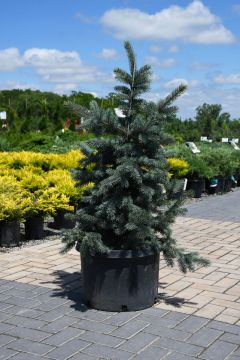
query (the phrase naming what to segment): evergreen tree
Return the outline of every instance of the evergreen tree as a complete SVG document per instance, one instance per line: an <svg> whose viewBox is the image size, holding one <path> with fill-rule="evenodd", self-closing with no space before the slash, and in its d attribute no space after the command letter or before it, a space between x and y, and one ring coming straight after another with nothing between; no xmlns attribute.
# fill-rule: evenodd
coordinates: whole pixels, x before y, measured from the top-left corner
<svg viewBox="0 0 240 360"><path fill-rule="evenodd" d="M86 197L82 198L81 207L77 214L77 227L67 234L64 239L65 246L63 251L67 251L76 243L81 253L105 253L112 249L135 250L151 250L162 253L168 265L173 266L176 259L182 271L193 270L196 264L207 265L208 262L194 253L190 253L178 248L172 235L171 226L176 216L182 212L182 199L174 200L172 196L173 189L168 177L167 170L166 154L164 149L161 145L166 143L168 137L162 132L163 123L178 110L172 104L175 99L185 91L185 86L181 85L168 96L157 104L144 102L142 95L149 90L151 79L151 68L147 65L137 69L136 58L130 43L125 41L125 47L129 61L130 73L118 68L114 70L116 79L123 84L115 87L117 100L125 117L118 117L112 109L101 109L96 102L91 102L89 111L74 104L67 104L80 116L85 115L84 128L97 136L81 146L81 150L85 153L86 157L83 162L84 169L78 174L78 179L85 182L94 181L94 186Z"/></svg>

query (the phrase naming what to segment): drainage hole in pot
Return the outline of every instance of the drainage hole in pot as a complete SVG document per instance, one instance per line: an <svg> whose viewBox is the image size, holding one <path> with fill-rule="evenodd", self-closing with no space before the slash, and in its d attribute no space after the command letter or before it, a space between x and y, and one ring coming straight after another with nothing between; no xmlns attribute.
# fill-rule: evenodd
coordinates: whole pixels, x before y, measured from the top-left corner
<svg viewBox="0 0 240 360"><path fill-rule="evenodd" d="M128 309L127 305L122 305L121 308L123 312L129 311L128 310Z"/></svg>

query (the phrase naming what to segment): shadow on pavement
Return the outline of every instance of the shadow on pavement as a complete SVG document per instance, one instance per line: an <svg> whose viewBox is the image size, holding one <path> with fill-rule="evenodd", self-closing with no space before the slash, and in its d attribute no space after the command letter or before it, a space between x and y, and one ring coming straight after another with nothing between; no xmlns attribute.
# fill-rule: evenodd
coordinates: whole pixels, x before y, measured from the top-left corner
<svg viewBox="0 0 240 360"><path fill-rule="evenodd" d="M52 297L58 297L67 299L72 302L71 307L76 310L84 312L89 309L84 303L84 299L82 285L82 276L81 272L69 273L65 271L55 271L53 274L56 278L53 284L57 285L56 286L52 293ZM186 305L196 305L195 302L188 301L184 298L175 296L171 296L166 292L159 292L158 297L156 303L160 303L162 302L168 305L171 305L177 308L181 308L181 306ZM167 284L159 283L160 287Z"/></svg>

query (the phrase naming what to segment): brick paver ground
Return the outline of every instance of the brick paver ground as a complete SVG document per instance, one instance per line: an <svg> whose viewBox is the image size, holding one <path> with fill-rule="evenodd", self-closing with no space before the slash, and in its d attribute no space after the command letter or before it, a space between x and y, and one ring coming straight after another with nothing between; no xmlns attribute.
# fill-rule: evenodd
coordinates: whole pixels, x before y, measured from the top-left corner
<svg viewBox="0 0 240 360"><path fill-rule="evenodd" d="M240 359L240 242L240 190L225 195L211 197L189 204L187 216L178 218L173 230L179 244L189 249L197 251L211 260L211 266L207 268L199 268L195 272L184 275L176 268L167 268L161 258L160 265L159 302L155 307L143 311L126 313L111 313L87 309L81 302L81 280L79 254L75 250L65 255L60 255L59 250L61 246L60 239L53 240L9 252L0 252L0 359L27 360L54 359L58 360L129 359L164 359L168 360L213 359L219 360L223 359L234 360Z"/></svg>

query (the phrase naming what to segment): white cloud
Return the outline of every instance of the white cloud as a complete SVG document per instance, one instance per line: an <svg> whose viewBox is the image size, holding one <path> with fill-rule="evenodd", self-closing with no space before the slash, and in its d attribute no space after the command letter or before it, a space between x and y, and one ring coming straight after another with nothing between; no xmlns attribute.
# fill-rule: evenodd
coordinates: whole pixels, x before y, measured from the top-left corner
<svg viewBox="0 0 240 360"><path fill-rule="evenodd" d="M173 89L177 87L181 84L188 85L189 83L186 79L182 78L177 78L173 79L169 81L164 84L164 88L170 89L174 88Z"/></svg>
<svg viewBox="0 0 240 360"><path fill-rule="evenodd" d="M63 84L58 84L54 86L53 91L60 94L66 94L70 92L75 90L77 88L77 84L73 83L65 83Z"/></svg>
<svg viewBox="0 0 240 360"><path fill-rule="evenodd" d="M34 90L39 89L39 86L34 85L29 83L24 83L16 81L8 80L9 81L1 82L0 85L0 89L3 90L19 89L21 90L30 89Z"/></svg>
<svg viewBox="0 0 240 360"><path fill-rule="evenodd" d="M235 38L231 31L224 27L220 18L215 15L199 0L194 0L186 7L182 7L173 5L153 14L149 14L139 10L130 8L118 9L113 9L105 12L101 18L100 21L106 29L113 33L116 38L123 39L129 38L132 39L146 39L151 40L155 39L172 40L181 40L192 43L212 44L215 43L231 43L235 41Z"/></svg>
<svg viewBox="0 0 240 360"><path fill-rule="evenodd" d="M240 73L234 73L236 74L225 75L221 74L217 76L214 78L214 82L218 83L219 84L240 84Z"/></svg>
<svg viewBox="0 0 240 360"><path fill-rule="evenodd" d="M166 68L172 67L176 65L176 60L172 58L161 60L154 56L147 56L145 59L146 63L148 63L150 65L155 67Z"/></svg>
<svg viewBox="0 0 240 360"><path fill-rule="evenodd" d="M189 68L192 70L206 70L211 68L215 66L212 64L203 63L195 62L191 64L190 63Z"/></svg>
<svg viewBox="0 0 240 360"><path fill-rule="evenodd" d="M179 108L179 110L177 115L183 119L189 118L190 117L194 118L196 114L196 108L204 103L213 104L221 104L224 112L229 112L233 118L240 118L240 104L239 100L240 92L239 88L226 88L214 86L207 86L199 83L194 86L190 86L191 82L187 81L189 86L188 89L175 103ZM163 88L163 91L154 91L148 94L148 100L157 101L168 95ZM174 86L169 90L169 91L173 90ZM178 79L181 80L186 80L184 79Z"/></svg>
<svg viewBox="0 0 240 360"><path fill-rule="evenodd" d="M158 45L154 45L150 46L150 51L156 53L160 52L162 50L160 46Z"/></svg>
<svg viewBox="0 0 240 360"><path fill-rule="evenodd" d="M72 84L84 82L95 82L101 79L103 81L106 77L96 66L85 64L81 59L79 55L76 51L68 52L61 51L54 49L33 48L25 51L24 56L25 63L26 65L34 67L39 75L43 78L44 81L51 82L59 83ZM109 80L109 76L107 79Z"/></svg>
<svg viewBox="0 0 240 360"><path fill-rule="evenodd" d="M8 49L0 50L0 71L11 71L15 70L19 67L23 66L24 64L24 62L17 48L6 48Z"/></svg>
<svg viewBox="0 0 240 360"><path fill-rule="evenodd" d="M170 46L171 47L167 50L171 53L177 53L179 51L179 47L175 45L174 45Z"/></svg>
<svg viewBox="0 0 240 360"><path fill-rule="evenodd" d="M193 88L191 87L196 87L200 85L200 83L199 81L194 79L190 80L187 80L183 78L176 78L169 81L164 84L164 88L173 90L181 84L188 85L186 86Z"/></svg>
<svg viewBox="0 0 240 360"><path fill-rule="evenodd" d="M118 53L115 49L109 48L104 48L98 55L99 58L108 59L114 59L118 58Z"/></svg>

